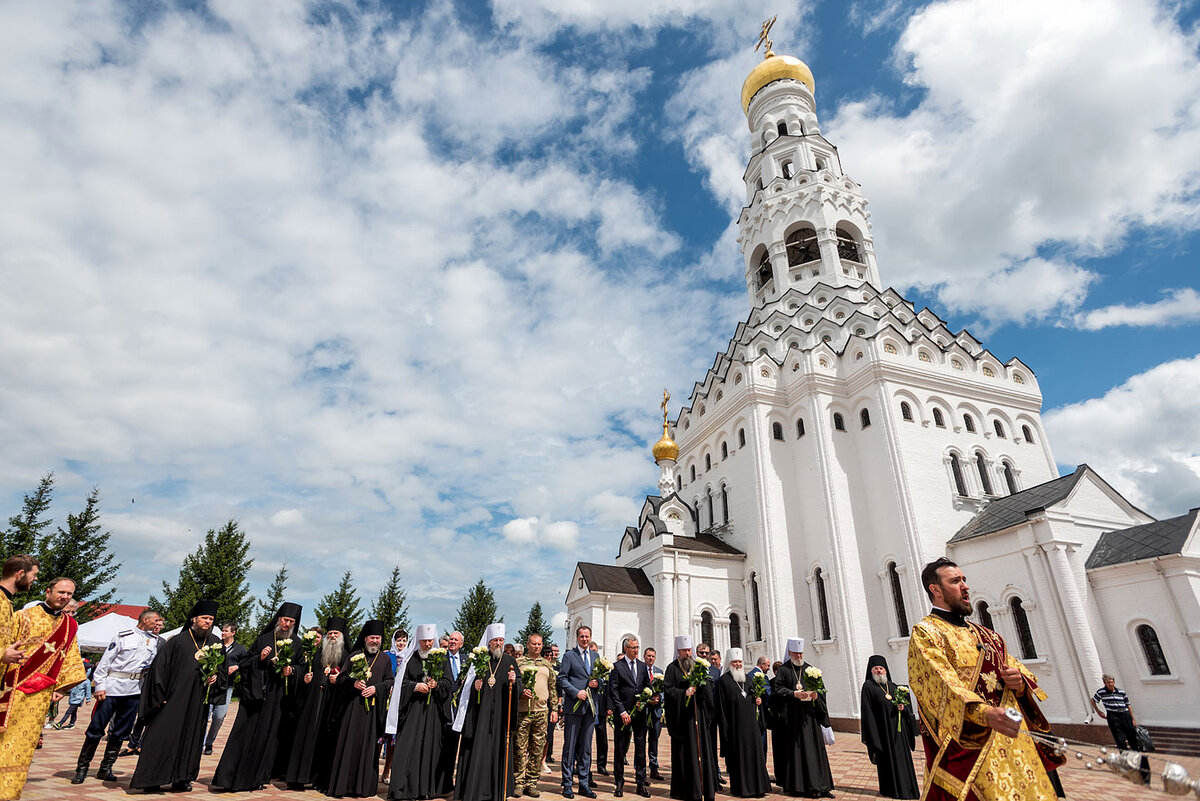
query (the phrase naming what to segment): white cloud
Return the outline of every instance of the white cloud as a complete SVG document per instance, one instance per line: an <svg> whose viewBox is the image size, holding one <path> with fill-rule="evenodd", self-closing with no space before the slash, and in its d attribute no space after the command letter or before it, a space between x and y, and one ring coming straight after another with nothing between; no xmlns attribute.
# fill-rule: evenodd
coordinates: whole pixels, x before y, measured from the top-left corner
<svg viewBox="0 0 1200 801"><path fill-rule="evenodd" d="M277 512L272 515L270 521L273 526L281 528L290 528L304 523L304 515L299 509L285 509Z"/></svg>
<svg viewBox="0 0 1200 801"><path fill-rule="evenodd" d="M572 548L577 544L579 535L579 525L573 521L544 521L534 517L513 519L502 527L501 532L505 539L515 544L524 545L534 545L564 550Z"/></svg>
<svg viewBox="0 0 1200 801"><path fill-rule="evenodd" d="M1190 288L1165 290L1163 299L1152 303L1130 304L1115 304L1076 315L1075 325L1086 330L1096 330L1116 326L1158 326L1177 325L1200 320L1200 293Z"/></svg>
<svg viewBox="0 0 1200 801"><path fill-rule="evenodd" d="M1134 504L1159 517L1183 514L1200 496L1200 419L1196 414L1196 398L1200 396L1200 355L1161 364L1133 377L1099 397L1048 411L1043 418L1050 441L1054 444L1056 460L1061 464L1088 463Z"/></svg>

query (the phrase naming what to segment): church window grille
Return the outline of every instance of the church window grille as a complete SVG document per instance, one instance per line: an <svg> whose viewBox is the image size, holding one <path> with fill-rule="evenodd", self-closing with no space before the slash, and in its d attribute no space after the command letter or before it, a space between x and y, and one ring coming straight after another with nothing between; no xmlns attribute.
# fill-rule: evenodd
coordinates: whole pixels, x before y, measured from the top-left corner
<svg viewBox="0 0 1200 801"><path fill-rule="evenodd" d="M966 431L973 434L976 430L975 423L972 416L969 414L964 414L963 418Z"/></svg>
<svg viewBox="0 0 1200 801"><path fill-rule="evenodd" d="M1028 618L1021 599L1017 596L1009 600L1009 605L1018 636L1022 659L1028 660L1038 658Z"/></svg>
<svg viewBox="0 0 1200 801"><path fill-rule="evenodd" d="M773 273L769 256L765 251L758 261L757 272L758 280L760 289L764 289L770 286L773 280Z"/></svg>
<svg viewBox="0 0 1200 801"><path fill-rule="evenodd" d="M730 643L730 648L742 648L742 636L740 615L731 612L729 619Z"/></svg>
<svg viewBox="0 0 1200 801"><path fill-rule="evenodd" d="M802 438L805 434L805 427L803 418L798 418L796 422L797 438Z"/></svg>
<svg viewBox="0 0 1200 801"><path fill-rule="evenodd" d="M716 525L716 522L714 512L714 503L713 494L711 488L707 488L706 491L706 507L708 518L710 528Z"/></svg>
<svg viewBox="0 0 1200 801"><path fill-rule="evenodd" d="M793 267L820 260L820 254L816 231L807 225L790 233L786 240L786 249L789 267Z"/></svg>
<svg viewBox="0 0 1200 801"><path fill-rule="evenodd" d="M846 229L839 227L837 230L837 247L839 258L858 263L862 263L859 246L856 240Z"/></svg>
<svg viewBox="0 0 1200 801"><path fill-rule="evenodd" d="M819 623L821 634L821 639L826 641L831 639L831 633L828 604L825 583L822 570L819 568L814 569L814 584L817 596Z"/></svg>
<svg viewBox="0 0 1200 801"><path fill-rule="evenodd" d="M1004 462L1003 473L1009 494L1016 494L1018 491L1013 465L1009 462Z"/></svg>
<svg viewBox="0 0 1200 801"><path fill-rule="evenodd" d="M710 471L712 467L711 458L711 454L705 454L705 470Z"/></svg>
<svg viewBox="0 0 1200 801"><path fill-rule="evenodd" d="M729 519L729 504L728 489L726 485L721 485L721 501L723 516L723 523L728 525Z"/></svg>
<svg viewBox="0 0 1200 801"><path fill-rule="evenodd" d="M745 447L746 444L745 431L744 429L739 429L738 434L739 447Z"/></svg>
<svg viewBox="0 0 1200 801"><path fill-rule="evenodd" d="M861 428L864 429L871 426L871 422L870 417L868 409L865 408L860 411L860 420Z"/></svg>
<svg viewBox="0 0 1200 801"><path fill-rule="evenodd" d="M923 362L932 362L931 357L928 352L923 351L919 351L918 356L919 360Z"/></svg>
<svg viewBox="0 0 1200 801"><path fill-rule="evenodd" d="M775 440L783 441L784 437L782 424L778 422L772 422L772 438Z"/></svg>
<svg viewBox="0 0 1200 801"><path fill-rule="evenodd" d="M839 413L834 413L833 418L833 423L835 430L842 431L846 431L843 416Z"/></svg>
<svg viewBox="0 0 1200 801"><path fill-rule="evenodd" d="M777 131L780 136L784 136L788 135L787 125L785 121L780 121L777 125Z"/></svg>
<svg viewBox="0 0 1200 801"><path fill-rule="evenodd" d="M690 481L695 481L696 475L695 465L690 465Z"/></svg>
<svg viewBox="0 0 1200 801"><path fill-rule="evenodd" d="M989 366L985 365L982 369L982 374L987 377L994 377L995 374L993 369Z"/></svg>
<svg viewBox="0 0 1200 801"><path fill-rule="evenodd" d="M1031 428L1027 425L1022 425L1022 434L1024 439L1029 443L1033 443L1033 438Z"/></svg>
<svg viewBox="0 0 1200 801"><path fill-rule="evenodd" d="M980 450L975 455L975 461L983 489L984 494L989 495L994 494L989 472L984 455Z"/></svg>
<svg viewBox="0 0 1200 801"><path fill-rule="evenodd" d="M941 428L945 428L945 423L944 416L941 409L935 407L932 411L932 415L935 426Z"/></svg>
<svg viewBox="0 0 1200 801"><path fill-rule="evenodd" d="M912 410L910 404L906 402L901 402L900 407L903 420L911 422L914 420Z"/></svg>
<svg viewBox="0 0 1200 801"><path fill-rule="evenodd" d="M995 628L992 616L990 612L989 606L986 601L979 601L976 606L977 615L979 619L980 624L986 628L994 630Z"/></svg>
<svg viewBox="0 0 1200 801"><path fill-rule="evenodd" d="M722 441L720 444L721 457L723 461L728 458L728 447L726 442Z"/></svg>
<svg viewBox="0 0 1200 801"><path fill-rule="evenodd" d="M1152 626L1145 624L1138 626L1136 632L1151 675L1170 675L1170 669L1156 632Z"/></svg>
<svg viewBox="0 0 1200 801"><path fill-rule="evenodd" d="M883 348L885 353L892 354L897 354L897 349L895 345L890 343L885 343Z"/></svg>
<svg viewBox="0 0 1200 801"><path fill-rule="evenodd" d="M701 613L701 642L715 648L713 637L714 621L712 613L707 610Z"/></svg>
<svg viewBox="0 0 1200 801"><path fill-rule="evenodd" d="M994 420L993 424L996 435L999 438L1005 438L1005 433L1003 425L1000 420Z"/></svg>
<svg viewBox="0 0 1200 801"><path fill-rule="evenodd" d="M967 496L967 492L959 454L951 454L950 461L951 470L956 492L960 496Z"/></svg>
<svg viewBox="0 0 1200 801"><path fill-rule="evenodd" d="M751 574L751 582L752 610L754 622L755 641L762 641L763 637L762 630L762 620L760 608L760 598L759 585L757 573Z"/></svg>
<svg viewBox="0 0 1200 801"><path fill-rule="evenodd" d="M908 636L910 631L908 623L901 582L896 562L889 562L887 568L898 629L898 636L903 637Z"/></svg>

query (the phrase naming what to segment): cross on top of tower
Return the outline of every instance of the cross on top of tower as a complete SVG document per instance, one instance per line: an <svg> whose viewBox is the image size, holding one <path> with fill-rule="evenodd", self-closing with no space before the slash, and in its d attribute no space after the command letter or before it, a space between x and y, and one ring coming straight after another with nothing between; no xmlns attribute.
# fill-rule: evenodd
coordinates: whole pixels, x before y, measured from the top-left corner
<svg viewBox="0 0 1200 801"><path fill-rule="evenodd" d="M769 58L773 56L773 42L770 36L770 32L777 18L777 14L771 18L763 22L759 37L755 47L756 53L765 44L764 58Z"/></svg>

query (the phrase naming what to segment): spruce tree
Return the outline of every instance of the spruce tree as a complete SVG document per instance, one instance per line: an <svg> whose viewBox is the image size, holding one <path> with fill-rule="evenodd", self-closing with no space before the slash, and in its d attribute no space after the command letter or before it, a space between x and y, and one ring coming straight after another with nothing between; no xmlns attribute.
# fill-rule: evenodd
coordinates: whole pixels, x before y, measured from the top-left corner
<svg viewBox="0 0 1200 801"><path fill-rule="evenodd" d="M548 653L553 641L554 632L549 623L544 616L540 601L536 601L530 609L525 627L517 634L517 641L522 644L526 643L530 635L536 633L541 634L543 639L543 653Z"/></svg>
<svg viewBox="0 0 1200 801"><path fill-rule="evenodd" d="M166 628L174 628L183 624L193 604L200 599L215 600L218 605L217 622L235 622L243 631L252 613L254 601L248 590L247 575L254 561L247 558L249 542L236 520L231 519L219 530L209 529L196 551L184 558L175 587L162 581L163 600L151 596L149 606L163 616ZM256 632L245 632L251 640Z"/></svg>
<svg viewBox="0 0 1200 801"><path fill-rule="evenodd" d="M493 591L480 578L463 599L454 621L454 628L464 634L464 646L468 651L475 646L489 624L496 622L503 622L503 617L496 618L497 608Z"/></svg>
<svg viewBox="0 0 1200 801"><path fill-rule="evenodd" d="M400 569L397 564L393 569L388 582L381 591L371 607L371 614L373 618L383 621L385 629L385 639L390 638L393 632L401 628L409 631L412 637L410 617L406 602L406 594L401 585L400 578Z"/></svg>
<svg viewBox="0 0 1200 801"><path fill-rule="evenodd" d="M288 572L285 559L267 591L265 599L258 601L259 610L253 629L257 632L262 630L275 614L285 600Z"/></svg>
<svg viewBox="0 0 1200 801"><path fill-rule="evenodd" d="M358 596L353 586L352 573L348 569L342 577L336 589L321 598L316 607L317 619L322 626L330 616L341 616L347 620L347 635L350 646L357 637L358 631L363 621L363 615Z"/></svg>
<svg viewBox="0 0 1200 801"><path fill-rule="evenodd" d="M5 558L12 555L21 554L37 555L46 536L45 531L52 521L45 516L50 507L53 491L53 472L48 472L41 479L38 487L32 494L25 494L21 514L9 517L9 528L3 533L2 552Z"/></svg>
<svg viewBox="0 0 1200 801"><path fill-rule="evenodd" d="M75 581L75 598L82 602L75 616L79 622L86 622L105 612L109 604L118 602L115 587L109 586L116 578L122 563L114 563L114 555L108 548L111 532L103 531L100 522L100 495L98 487L93 487L80 514L67 514L66 529L60 526L44 540L40 549L40 573L48 580L55 577L66 577Z"/></svg>

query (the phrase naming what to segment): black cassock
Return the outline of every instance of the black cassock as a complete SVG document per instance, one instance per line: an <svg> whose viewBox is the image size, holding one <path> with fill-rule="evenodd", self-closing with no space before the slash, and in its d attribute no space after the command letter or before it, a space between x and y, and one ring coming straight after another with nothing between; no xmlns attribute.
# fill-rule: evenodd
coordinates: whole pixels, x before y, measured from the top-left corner
<svg viewBox="0 0 1200 801"><path fill-rule="evenodd" d="M816 797L832 794L833 782L821 727L830 725L825 695L820 693L815 701L804 701L794 698L802 671L811 666L806 661L798 668L789 661L783 664L772 681L769 705L772 719L775 778L787 793Z"/></svg>
<svg viewBox="0 0 1200 801"><path fill-rule="evenodd" d="M130 783L131 789L146 789L195 780L198 776L208 711L200 663L195 656L199 646L222 642L210 631L201 638L190 629L179 634L160 647L143 684L139 709L146 723L141 752ZM223 667L217 671L216 683L208 690L210 699L225 694L229 671Z"/></svg>
<svg viewBox="0 0 1200 801"><path fill-rule="evenodd" d="M716 790L716 755L709 722L715 713L713 690L715 685L707 683L699 687L689 703L686 692L690 686L684 671L677 660L670 663L664 673L665 719L671 742L671 772L670 797L684 801L712 801Z"/></svg>
<svg viewBox="0 0 1200 801"><path fill-rule="evenodd" d="M870 669L875 665L888 666L883 656L872 656L867 667L867 676L861 691L861 719L862 741L866 745L871 762L876 765L881 796L901 799L915 799L920 797L920 786L917 781L912 755L917 728L910 701L903 712L899 711L894 702L897 687L888 673L886 687L875 682Z"/></svg>
<svg viewBox="0 0 1200 801"><path fill-rule="evenodd" d="M716 684L716 717L720 733L720 742L727 769L729 782L729 794L739 797L761 797L771 791L762 736L761 720L766 710L755 703L757 699L749 691L745 682L738 684L731 673L726 672Z"/></svg>
<svg viewBox="0 0 1200 801"><path fill-rule="evenodd" d="M462 731L454 794L454 798L469 801L504 801L507 795L516 794L514 772L517 722L517 702L523 689L519 671L512 657L505 653L500 660L490 659L489 675L474 677L483 681L482 689L476 692L473 681L462 688L459 703L469 703ZM515 675L515 681L510 685L508 675L511 670ZM489 676L495 679L494 687L488 684Z"/></svg>
<svg viewBox="0 0 1200 801"><path fill-rule="evenodd" d="M282 716L285 693L285 684L270 656L265 660L260 658L264 647L271 647L273 657L275 648L274 632L269 630L259 635L240 664L239 671L242 681L238 713L211 783L212 787L234 791L253 790L269 782L278 746L278 729ZM300 638L293 633L291 646L294 675L287 688L288 696L293 692L295 674L302 670Z"/></svg>
<svg viewBox="0 0 1200 801"><path fill-rule="evenodd" d="M301 786L314 783L314 757L325 720L328 700L335 690L325 671L322 652L318 650L313 656L312 679L306 683L301 675L298 683L297 700L298 711L290 744L283 738L281 729L280 748L285 766L283 776L288 785ZM297 671L304 671L298 664Z"/></svg>
<svg viewBox="0 0 1200 801"><path fill-rule="evenodd" d="M431 693L416 692L414 688L424 680L424 662L415 652L404 666L404 674L393 691L402 693L398 715L395 752L388 795L388 799L430 799L444 794L452 788L453 775L445 770L442 755L446 739L445 729L451 722L450 701L453 685L448 666L443 663L444 675Z"/></svg>
<svg viewBox="0 0 1200 801"><path fill-rule="evenodd" d="M378 758L378 741L385 728L388 693L394 682L391 661L382 649L374 655L367 655L368 674L367 685L375 687L375 696L365 700L360 690L354 688L355 679L351 677L351 660L359 651L352 652L343 663L337 679L337 692L343 695L344 703L325 794L335 797L368 797L377 795L379 781Z"/></svg>

